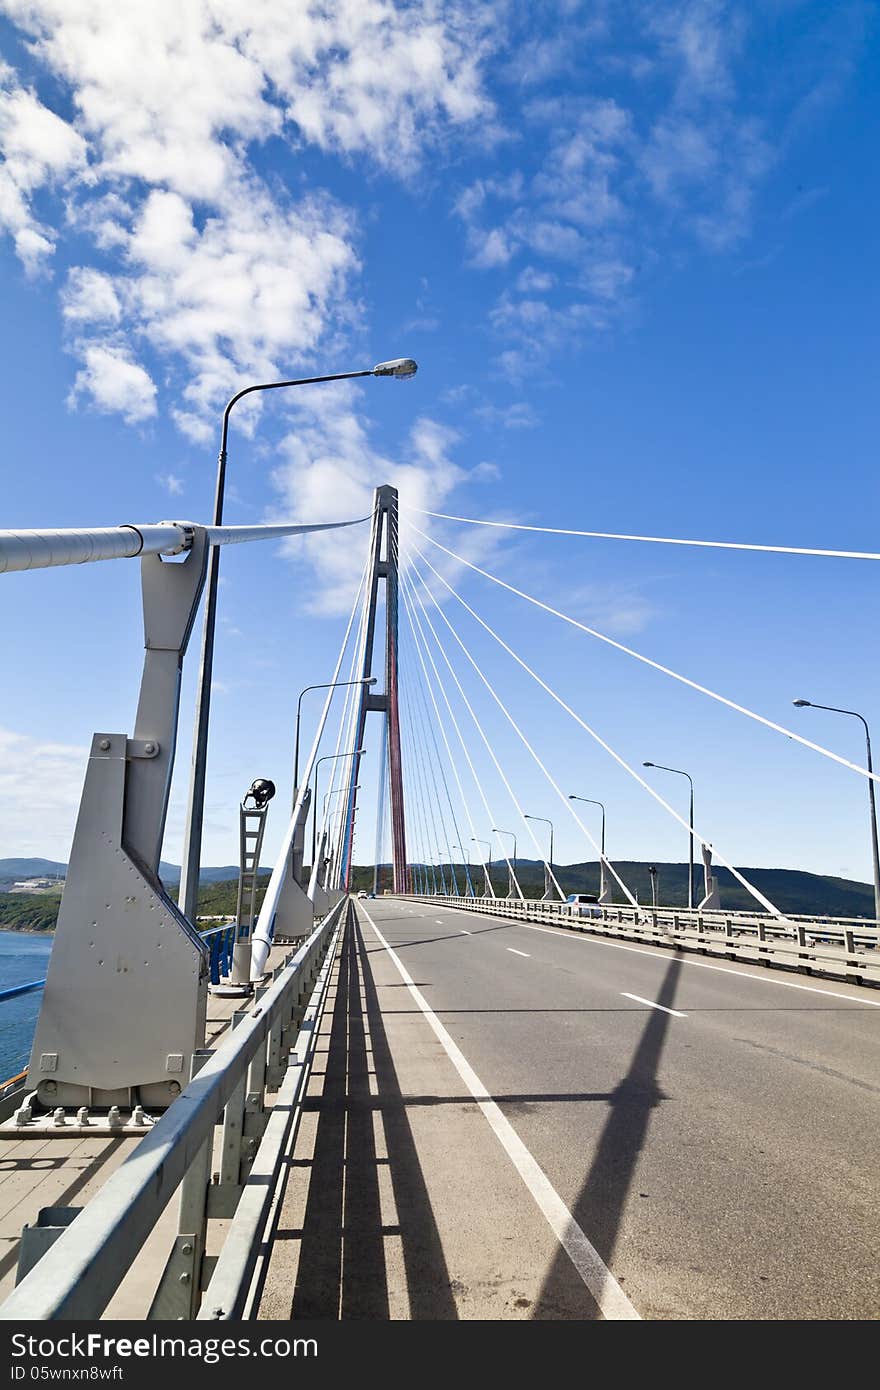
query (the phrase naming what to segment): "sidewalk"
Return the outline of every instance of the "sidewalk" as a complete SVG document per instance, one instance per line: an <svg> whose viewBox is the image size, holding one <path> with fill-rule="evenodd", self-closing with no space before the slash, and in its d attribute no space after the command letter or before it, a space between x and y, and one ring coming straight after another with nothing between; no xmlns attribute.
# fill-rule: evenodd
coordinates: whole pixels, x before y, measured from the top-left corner
<svg viewBox="0 0 880 1390"><path fill-rule="evenodd" d="M362 913L358 923L349 927L337 962L310 1087L258 1314L259 1318L462 1319L592 1319L599 1316L593 1300L572 1266L569 1277L552 1280L552 1307L543 1288L548 1269L559 1259L559 1244Z"/></svg>

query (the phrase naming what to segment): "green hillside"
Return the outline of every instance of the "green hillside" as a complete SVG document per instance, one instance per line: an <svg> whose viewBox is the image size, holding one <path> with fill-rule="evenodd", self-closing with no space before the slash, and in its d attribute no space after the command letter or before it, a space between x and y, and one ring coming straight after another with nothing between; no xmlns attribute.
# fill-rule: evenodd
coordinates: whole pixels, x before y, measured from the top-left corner
<svg viewBox="0 0 880 1390"><path fill-rule="evenodd" d="M795 870L747 868L740 871L781 911L796 914L871 918L873 914L873 888L868 884ZM56 893L22 894L0 892L0 930L50 931L54 928L61 896ZM223 881L203 883L199 896L199 914L207 916L234 914L238 881L231 876ZM659 901L666 906L687 906L687 864L658 863ZM584 892L599 895L599 867L596 861L554 868L564 893ZM722 906L732 910L759 911L759 905L726 869L717 869ZM615 861L615 869L641 903L651 902L651 885L646 862ZM525 897L539 898L543 891L543 867L540 862L520 860L516 868ZM373 866L354 866L352 891L373 890ZM492 865L492 884L499 897L507 893L507 865ZM379 868L378 892L391 888L390 866ZM268 870L260 875L257 901L260 905L270 875ZM466 892L465 868L459 864L455 869L460 893ZM482 890L482 869L472 866L471 873L476 892ZM613 900L622 903L627 901L617 884L613 884ZM702 869L697 874L697 903L701 892ZM447 884L451 887L447 865Z"/></svg>

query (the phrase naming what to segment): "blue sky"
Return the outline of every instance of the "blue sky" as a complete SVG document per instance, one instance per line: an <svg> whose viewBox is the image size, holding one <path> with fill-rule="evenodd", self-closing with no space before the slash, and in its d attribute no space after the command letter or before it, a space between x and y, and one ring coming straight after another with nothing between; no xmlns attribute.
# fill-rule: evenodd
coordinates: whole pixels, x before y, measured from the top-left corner
<svg viewBox="0 0 880 1390"><path fill-rule="evenodd" d="M121 7L103 0L0 0L0 274L3 288L4 524L14 528L209 516L220 410L231 392L253 379L357 368L404 353L421 362L416 380L291 392L235 419L230 446L228 521L312 521L362 514L377 483L398 482L404 502L438 511L592 529L874 550L876 543L876 95L871 82L878 13L870 4L436 4L297 4L287 16L260 0ZM536 595L857 761L863 752L857 723L790 707L796 695L877 715L877 589L874 565L520 535L506 539L436 522L434 535ZM865 786L858 776L753 725L455 569L453 583L623 755L689 768L698 783L698 821L729 860L870 877ZM137 565L122 563L4 578L1 597L5 655L0 853L66 856L90 733L131 727L141 652ZM234 861L237 799L254 775L271 776L289 796L292 712L301 686L329 677L365 546L349 532L292 547L247 547L224 555L205 862ZM453 603L445 607L564 788L607 801L611 857L683 859L683 832L502 656ZM462 675L526 810L556 817L558 859L595 857L470 676ZM178 858L195 657L188 662L167 857ZM485 772L494 824L510 825L513 809L494 773ZM273 814L270 849L283 832L281 809ZM365 765L365 826L373 793Z"/></svg>

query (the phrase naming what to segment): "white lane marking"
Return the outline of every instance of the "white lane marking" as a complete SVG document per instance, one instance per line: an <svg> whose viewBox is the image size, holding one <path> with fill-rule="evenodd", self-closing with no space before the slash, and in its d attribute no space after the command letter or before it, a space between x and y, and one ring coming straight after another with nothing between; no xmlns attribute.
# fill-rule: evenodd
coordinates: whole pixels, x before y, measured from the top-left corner
<svg viewBox="0 0 880 1390"><path fill-rule="evenodd" d="M505 948L510 952L526 958L531 958L528 954L513 948Z"/></svg>
<svg viewBox="0 0 880 1390"><path fill-rule="evenodd" d="M723 966L681 958L682 965L730 974L756 982L815 993L825 997L838 998L854 1004L880 1008L880 1001L869 998L856 997L816 986L809 986L791 981L767 977L730 966ZM547 928L509 918L511 925L516 925L562 939L574 940L586 944L631 952L644 955L656 960L663 959L660 947L654 950L613 941L572 930ZM447 911L466 911L466 909L446 908Z"/></svg>
<svg viewBox="0 0 880 1390"><path fill-rule="evenodd" d="M459 934L469 935L472 934L471 932L466 930L460 929Z"/></svg>
<svg viewBox="0 0 880 1390"><path fill-rule="evenodd" d="M359 904L379 941L388 953L413 998L485 1117L518 1173L606 1319L613 1320L641 1320L639 1315L530 1152L519 1137L412 980L405 967L378 928L366 908Z"/></svg>
<svg viewBox="0 0 880 1390"><path fill-rule="evenodd" d="M751 981L816 993L825 997L838 998L854 1004L880 1008L880 1001L867 998L858 998L838 992L779 979L770 979L728 966L714 965L704 962L681 959L681 965L735 975ZM520 921L518 925L562 939L574 940L581 943L627 951L648 956L655 960L663 958L659 952L593 937L584 934L557 929L548 929Z"/></svg>
<svg viewBox="0 0 880 1390"><path fill-rule="evenodd" d="M675 1017L684 1018L689 1017L686 1013L673 1009L669 1008L658 1003L636 995L625 992L621 992L622 996L634 1001L647 1005L649 1007L660 1010Z"/></svg>

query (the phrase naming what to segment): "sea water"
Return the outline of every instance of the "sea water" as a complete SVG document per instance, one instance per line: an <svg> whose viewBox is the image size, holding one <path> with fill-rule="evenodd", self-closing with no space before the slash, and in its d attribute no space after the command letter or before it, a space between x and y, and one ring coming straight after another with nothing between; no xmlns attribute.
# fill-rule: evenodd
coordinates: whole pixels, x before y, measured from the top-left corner
<svg viewBox="0 0 880 1390"><path fill-rule="evenodd" d="M0 1083L24 1069L27 1064L42 997L42 990L0 1001ZM52 936L0 930L0 991L21 984L45 978L52 944Z"/></svg>

